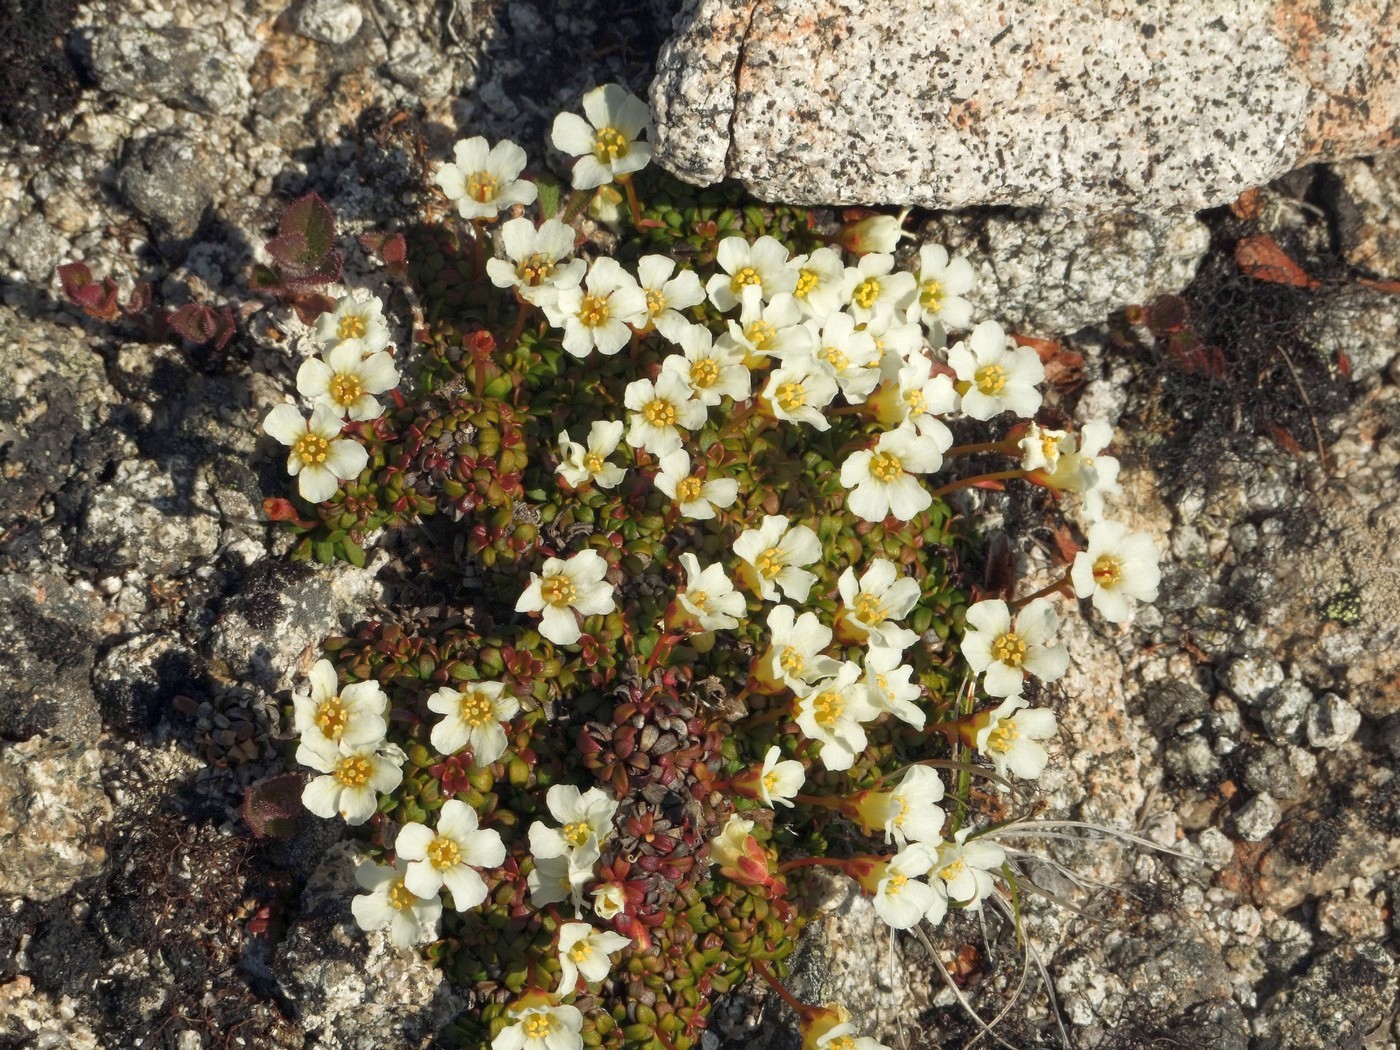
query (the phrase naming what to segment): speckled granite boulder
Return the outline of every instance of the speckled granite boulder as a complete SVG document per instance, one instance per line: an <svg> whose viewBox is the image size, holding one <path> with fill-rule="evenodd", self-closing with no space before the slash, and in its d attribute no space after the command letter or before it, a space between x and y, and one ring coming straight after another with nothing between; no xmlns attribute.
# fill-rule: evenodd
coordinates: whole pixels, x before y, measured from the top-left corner
<svg viewBox="0 0 1400 1050"><path fill-rule="evenodd" d="M1282 0L1236 3L1100 0L988 5L922 0L693 0L678 21L678 32L663 50L652 90L657 160L683 178L704 183L737 176L758 196L802 203L907 203L942 208L1000 204L1047 207L1192 211L1221 204L1304 163L1373 153L1400 142L1400 22L1384 0Z"/></svg>

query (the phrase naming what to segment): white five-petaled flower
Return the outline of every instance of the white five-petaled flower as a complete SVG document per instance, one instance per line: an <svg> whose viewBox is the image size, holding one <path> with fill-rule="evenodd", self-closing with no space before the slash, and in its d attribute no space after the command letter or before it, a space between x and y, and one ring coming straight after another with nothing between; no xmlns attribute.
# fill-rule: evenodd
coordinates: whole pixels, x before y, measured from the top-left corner
<svg viewBox="0 0 1400 1050"><path fill-rule="evenodd" d="M903 315L917 296L917 283L914 275L903 271L894 272L894 256L886 253L871 253L863 256L856 266L846 268L843 290L848 301L850 313L860 322L871 320L881 309L891 309L897 314Z"/></svg>
<svg viewBox="0 0 1400 1050"><path fill-rule="evenodd" d="M434 180L448 198L454 201L463 219L495 219L501 210L517 204L528 205L537 199L537 188L534 182L518 179L527 162L526 152L511 140L503 140L490 147L483 136L457 141L454 147L454 163L446 163L435 173Z"/></svg>
<svg viewBox="0 0 1400 1050"><path fill-rule="evenodd" d="M442 912L442 903L436 892L426 895L417 895L406 886L407 861L400 858L393 867L366 860L357 865L354 878L360 887L369 891L368 895L358 895L351 901L351 909L358 926L367 932L388 927L391 943L400 948L410 947L422 940L425 929L430 939L436 936L436 928Z"/></svg>
<svg viewBox="0 0 1400 1050"><path fill-rule="evenodd" d="M1112 441L1112 426L1098 419L1087 424L1080 431L1078 449L1068 459L1067 469L1079 484L1061 484L1060 471L1048 476L1045 483L1051 486L1071 488L1082 492L1085 516L1092 521L1102 521L1104 511L1103 496L1121 494L1118 478L1120 466L1117 458L1103 454L1103 449Z"/></svg>
<svg viewBox="0 0 1400 1050"><path fill-rule="evenodd" d="M708 334L708 330L689 321L681 312L702 303L705 298L705 292L697 274L693 270L685 269L675 272L676 262L669 257L662 255L647 255L640 258L637 265L638 282L645 295L648 316L647 324L673 343L680 343L684 333L698 329Z"/></svg>
<svg viewBox="0 0 1400 1050"><path fill-rule="evenodd" d="M776 744L768 749L758 778L757 789L759 800L771 808L778 804L793 808L792 797L798 793L805 784L805 770L801 762L792 759L780 761L781 751Z"/></svg>
<svg viewBox="0 0 1400 1050"><path fill-rule="evenodd" d="M845 312L833 312L820 321L813 319L805 322L814 343L813 355L818 362L836 381L847 402L857 404L865 400L880 381L880 354L873 337L863 329L857 330L855 319Z"/></svg>
<svg viewBox="0 0 1400 1050"><path fill-rule="evenodd" d="M516 603L516 612L541 613L540 634L555 644L568 645L577 642L582 633L574 610L584 616L609 614L616 608L612 585L604 580L609 564L594 550L584 550L566 559L548 558L540 572L531 574L531 582Z"/></svg>
<svg viewBox="0 0 1400 1050"><path fill-rule="evenodd" d="M525 1006L515 1005L510 1008L512 1023L501 1029L491 1043L492 1050L582 1050L583 1044L582 1033L583 1015L577 1007L570 1005L553 1005L551 1001L545 1000Z"/></svg>
<svg viewBox="0 0 1400 1050"><path fill-rule="evenodd" d="M407 760L402 748L381 740L349 745L343 739L336 745L314 739L303 739L297 753L298 761L324 774L309 781L303 790L302 801L308 811L317 816L328 818L338 815L353 827L362 824L376 811L379 794L392 792L403 780L402 765Z"/></svg>
<svg viewBox="0 0 1400 1050"><path fill-rule="evenodd" d="M814 613L807 611L798 616L791 606L779 604L770 611L766 622L772 642L760 662L759 671L769 682L794 688L799 684L834 675L840 668L839 662L823 654L832 641L833 631L821 623Z"/></svg>
<svg viewBox="0 0 1400 1050"><path fill-rule="evenodd" d="M659 457L660 470L655 479L656 487L676 502L682 515L695 520L707 520L714 517L716 510L730 507L737 499L738 485L734 479L718 478L704 480L691 473L691 458L682 448Z"/></svg>
<svg viewBox="0 0 1400 1050"><path fill-rule="evenodd" d="M847 567L838 579L838 589L843 605L842 617L844 625L858 642L905 650L917 640L917 634L892 622L907 616L918 602L921 592L918 582L911 577L902 575L895 563L883 558L876 558L857 581L854 566Z"/></svg>
<svg viewBox="0 0 1400 1050"><path fill-rule="evenodd" d="M841 464L840 483L851 490L847 497L847 508L863 520L879 523L891 514L901 521L910 521L932 504L932 496L913 475L937 471L942 466L942 454L951 444L951 434L944 428L942 434L930 428L925 434L907 423L881 435L873 448L854 452Z"/></svg>
<svg viewBox="0 0 1400 1050"><path fill-rule="evenodd" d="M1021 417L1032 417L1039 408L1042 398L1037 386L1044 378L1044 368L1036 351L1030 347L1011 347L1003 328L996 321L984 321L975 326L967 338L953 345L948 352L948 361L959 379L962 411L974 419L985 420L1008 410Z"/></svg>
<svg viewBox="0 0 1400 1050"><path fill-rule="evenodd" d="M611 834L618 803L609 797L602 789L595 787L583 792L573 785L557 784L550 788L545 798L550 814L563 825L558 828L551 828L541 822L534 822L529 829L532 856L548 859L603 844Z"/></svg>
<svg viewBox="0 0 1400 1050"><path fill-rule="evenodd" d="M595 914L605 921L609 921L625 910L626 906L626 894L623 886L616 882L609 882L598 886L592 891L592 907Z"/></svg>
<svg viewBox="0 0 1400 1050"><path fill-rule="evenodd" d="M630 446L661 456L681 448L682 440L679 428L695 431L704 425L707 415L706 404L693 396L691 386L678 373L662 371L654 382L642 378L629 384L624 393L624 404L632 412L626 439Z"/></svg>
<svg viewBox="0 0 1400 1050"><path fill-rule="evenodd" d="M449 687L440 687L427 701L428 709L444 716L433 728L430 735L430 743L441 755L450 756L465 747L471 748L474 766L486 766L501 758L507 747L507 739L503 724L515 716L521 708L516 698L504 692L504 684L496 682L463 683L462 691Z"/></svg>
<svg viewBox="0 0 1400 1050"><path fill-rule="evenodd" d="M819 320L840 309L843 302L845 267L839 253L832 248L822 247L807 255L796 256L790 260L789 267L796 273L796 282L792 293L805 317Z"/></svg>
<svg viewBox="0 0 1400 1050"><path fill-rule="evenodd" d="M1048 762L1048 752L1038 741L1053 738L1057 729L1055 714L1047 709L1032 709L1021 696L1010 696L995 709L979 715L975 721L974 747L992 762L997 773L1005 778L1009 772L1023 779L1038 779Z"/></svg>
<svg viewBox="0 0 1400 1050"><path fill-rule="evenodd" d="M575 991L580 975L588 985L600 982L606 978L611 969L610 954L630 945L630 939L615 932L598 930L588 923L575 922L563 924L559 929L557 949L561 970L559 993L565 995Z"/></svg>
<svg viewBox="0 0 1400 1050"><path fill-rule="evenodd" d="M505 257L487 260L486 268L493 285L503 289L514 288L524 301L537 305L551 302L561 289L577 288L588 265L581 259L564 260L573 253L576 233L572 227L556 219L549 219L537 228L530 219L519 217L502 224L500 235Z"/></svg>
<svg viewBox="0 0 1400 1050"><path fill-rule="evenodd" d="M794 291L798 277L788 266L789 252L776 238L764 235L750 244L740 236L732 236L722 239L716 251L716 261L724 272L715 274L705 283L706 292L714 306L723 313L740 305L745 287L758 286L763 300L770 300L779 293Z"/></svg>
<svg viewBox="0 0 1400 1050"><path fill-rule="evenodd" d="M1155 601L1160 581L1159 554L1155 541L1145 533L1129 533L1123 523L1104 521L1092 525L1088 533L1088 548L1077 554L1071 568L1071 579L1078 598L1092 598L1095 609L1110 622L1122 622L1128 619L1132 606L1131 599L1147 602Z"/></svg>
<svg viewBox="0 0 1400 1050"><path fill-rule="evenodd" d="M1058 615L1049 599L1039 597L1017 612L1014 621L1007 603L999 599L983 600L972 605L966 612L967 629L960 650L975 674L984 674L983 687L989 695L1002 697L1020 695L1022 688L1026 671L1046 682L1055 681L1068 670L1069 656L1067 646L1056 642L1055 635L1059 625Z"/></svg>
<svg viewBox="0 0 1400 1050"><path fill-rule="evenodd" d="M582 916L584 888L593 878L593 869L600 856L600 850L596 841L591 841L584 847L551 857L534 857L534 866L526 878L531 902L536 909L567 900L574 906L576 916Z"/></svg>
<svg viewBox="0 0 1400 1050"><path fill-rule="evenodd" d="M762 393L776 418L792 422L804 422L823 432L830 429L831 424L822 410L834 400L839 388L835 378L813 358L801 356L785 362L771 373Z"/></svg>
<svg viewBox="0 0 1400 1050"><path fill-rule="evenodd" d="M477 812L464 801L452 799L445 802L440 811L435 831L418 822L406 823L399 831L394 847L397 858L410 862L404 877L406 887L419 897L434 898L444 885L451 892L454 908L460 912L475 907L487 898L487 887L477 869L496 868L504 862L506 851L499 833L492 829L479 829Z"/></svg>
<svg viewBox="0 0 1400 1050"><path fill-rule="evenodd" d="M631 326L639 328L647 322L646 294L614 258L603 256L594 260L582 285L560 289L554 298L541 303L551 325L564 330L563 348L577 358L586 358L595 348L604 355L613 355L627 344L632 334Z"/></svg>
<svg viewBox="0 0 1400 1050"><path fill-rule="evenodd" d="M707 328L695 325L681 333L677 341L683 353L670 355L663 360L662 371L676 373L688 384L696 400L707 406L716 406L726 394L737 402L748 398L751 391L751 376L743 361L743 349L727 336L715 341Z"/></svg>
<svg viewBox="0 0 1400 1050"><path fill-rule="evenodd" d="M352 341L338 344L328 352L325 361L315 357L307 358L299 368L296 379L298 392L314 405L325 405L333 409L338 416L346 416L355 421L373 419L382 414L384 408L373 395L393 389L399 383L399 375L389 354L382 350L365 355Z"/></svg>
<svg viewBox="0 0 1400 1050"><path fill-rule="evenodd" d="M309 671L310 697L293 696L295 728L304 743L312 740L334 748L343 739L352 745L373 744L383 740L387 730L388 699L376 681L357 682L339 689L335 668L329 660L321 659ZM313 764L304 760L299 753L297 760L303 764Z"/></svg>
<svg viewBox="0 0 1400 1050"><path fill-rule="evenodd" d="M930 908L935 907L938 894L932 886L919 879L927 874L935 858L934 848L922 843L917 842L906 846L885 864L878 882L873 902L877 915L893 929L904 930L912 928L925 918Z"/></svg>
<svg viewBox="0 0 1400 1050"><path fill-rule="evenodd" d="M940 428L946 429L937 417L955 411L959 406L959 398L951 378L944 373L932 374L933 362L924 353L915 353L896 372L895 382L880 392L874 399L878 420L886 425L897 425L907 421L919 429Z"/></svg>
<svg viewBox="0 0 1400 1050"><path fill-rule="evenodd" d="M779 601L779 589L786 598L798 603L805 602L816 575L802 568L819 560L822 552L816 533L806 525L789 526L789 518L779 515L766 515L759 529L746 529L734 543L733 550L747 565L752 584L764 600Z"/></svg>
<svg viewBox="0 0 1400 1050"><path fill-rule="evenodd" d="M619 484L625 475L625 468L607 462L607 457L615 452L622 438L625 427L624 421L599 421L591 423L586 447L570 440L567 431L560 431L559 440L560 462L556 470L569 484L577 488L590 481L600 488L612 488Z"/></svg>
<svg viewBox="0 0 1400 1050"><path fill-rule="evenodd" d="M953 841L943 843L931 873L930 883L940 892L937 918L931 910L929 917L931 922L940 922L950 901L969 908L979 907L982 900L993 890L994 882L992 872L1000 868L1005 860L1005 851L999 844L981 839L968 840L972 827L967 825L955 833Z"/></svg>
<svg viewBox="0 0 1400 1050"><path fill-rule="evenodd" d="M1073 452L1075 448L1075 439L1064 430L1042 429L1032 420L1018 444L1022 452L1021 469L1028 471L1043 470L1048 478L1058 473L1062 457ZM1064 481L1070 482L1063 487L1077 487L1069 478L1065 476Z"/></svg>
<svg viewBox="0 0 1400 1050"><path fill-rule="evenodd" d="M876 214L844 226L838 235L838 241L848 251L856 255L864 255L868 253L892 253L902 238L908 236L903 229L903 222L910 210L906 209L896 216Z"/></svg>
<svg viewBox="0 0 1400 1050"><path fill-rule="evenodd" d="M383 313L382 300L374 295L358 301L352 294L346 294L338 300L333 311L321 314L316 321L315 336L325 346L348 345L366 355L384 350L389 342L389 329Z"/></svg>
<svg viewBox="0 0 1400 1050"><path fill-rule="evenodd" d="M887 711L899 719L922 731L926 721L926 713L915 703L922 695L922 688L912 680L913 668L905 663L902 649L873 646L866 651L864 662L865 676L863 680L870 688L871 699L881 711Z"/></svg>
<svg viewBox="0 0 1400 1050"><path fill-rule="evenodd" d="M686 590L677 595L678 604L698 622L701 631L727 630L736 627L744 613L746 604L743 595L734 590L721 565L716 563L701 570L697 556L686 551L680 555L680 561L687 574Z"/></svg>
<svg viewBox="0 0 1400 1050"><path fill-rule="evenodd" d="M727 322L727 340L722 335L721 340L742 349L744 364L755 367L770 356L786 361L799 356L808 356L812 349L812 336L802 321L802 314L794 298L789 293L779 293L765 301L758 286L751 285L742 290L740 315L737 321L732 319Z"/></svg>
<svg viewBox="0 0 1400 1050"><path fill-rule="evenodd" d="M944 797L944 784L937 771L927 766L915 765L906 771L897 787L889 791L868 791L857 805L857 814L867 829L882 828L885 833L885 841L902 847L910 841L925 843L935 847L943 841L942 831L946 818L944 810L938 804Z"/></svg>
<svg viewBox="0 0 1400 1050"><path fill-rule="evenodd" d="M891 308L880 308L864 323L863 328L874 340L877 351L882 378L893 378L901 368L917 355L924 355L925 340L922 326L905 320L904 315L898 313Z"/></svg>
<svg viewBox="0 0 1400 1050"><path fill-rule="evenodd" d="M798 700L794 721L807 737L822 744L818 756L829 771L842 771L851 767L856 755L866 750L867 738L862 723L875 718L881 713L869 696L869 687L860 681L861 668L853 662L843 662L833 677L793 687Z"/></svg>
<svg viewBox="0 0 1400 1050"><path fill-rule="evenodd" d="M943 245L929 244L920 248L920 264L917 287L917 296L909 311L911 318L920 318L931 328L941 324L945 329L962 330L967 328L972 316L972 305L964 296L973 289L975 282L974 272L968 260L960 256L950 259L947 249Z"/></svg>
<svg viewBox="0 0 1400 1050"><path fill-rule="evenodd" d="M571 184L576 189L591 189L613 182L616 177L630 174L645 167L652 157L651 146L639 138L650 126L650 111L645 103L618 84L606 84L585 93L582 104L587 121L573 113L562 113L555 117L551 137L553 145L562 152L578 157L571 174Z"/></svg>
<svg viewBox="0 0 1400 1050"><path fill-rule="evenodd" d="M341 481L356 478L368 462L368 453L358 441L341 437L343 422L339 414L329 406L322 404L315 407L308 421L294 405L285 404L274 407L264 421L263 430L279 442L290 446L287 464L288 474L298 477L298 492L310 503L324 502L334 496Z"/></svg>

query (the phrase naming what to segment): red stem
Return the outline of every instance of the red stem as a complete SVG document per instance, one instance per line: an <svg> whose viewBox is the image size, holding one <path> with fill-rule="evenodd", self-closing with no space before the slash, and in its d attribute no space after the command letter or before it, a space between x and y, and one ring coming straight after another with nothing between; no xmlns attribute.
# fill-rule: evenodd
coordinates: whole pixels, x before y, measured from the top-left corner
<svg viewBox="0 0 1400 1050"><path fill-rule="evenodd" d="M975 475L949 483L932 491L932 495L937 498L951 493L960 489L972 487L982 482L1021 478L1025 477L1027 472L1022 469L1008 470Z"/></svg>

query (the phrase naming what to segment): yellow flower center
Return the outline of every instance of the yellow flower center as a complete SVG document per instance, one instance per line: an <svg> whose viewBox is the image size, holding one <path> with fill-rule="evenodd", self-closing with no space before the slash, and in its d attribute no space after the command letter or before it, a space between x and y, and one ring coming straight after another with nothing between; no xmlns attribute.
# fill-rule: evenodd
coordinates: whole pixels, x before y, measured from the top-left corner
<svg viewBox="0 0 1400 1050"><path fill-rule="evenodd" d="M927 402L922 388L915 388L904 391L903 399L907 407L909 414L916 415L928 414Z"/></svg>
<svg viewBox="0 0 1400 1050"><path fill-rule="evenodd" d="M417 901L418 897L408 889L401 878L392 885L387 895L389 904L398 911L402 911L411 907Z"/></svg>
<svg viewBox="0 0 1400 1050"><path fill-rule="evenodd" d="M887 614L886 609L878 597L869 593L862 593L857 597L854 608L856 619L867 626L874 626L884 621Z"/></svg>
<svg viewBox="0 0 1400 1050"><path fill-rule="evenodd" d="M829 363L838 373L847 370L850 366L850 359L841 349L831 346L823 346L817 355Z"/></svg>
<svg viewBox="0 0 1400 1050"><path fill-rule="evenodd" d="M1041 448L1043 456L1052 466L1058 462L1059 454L1059 441L1055 436L1046 435L1041 438Z"/></svg>
<svg viewBox="0 0 1400 1050"><path fill-rule="evenodd" d="M762 780L763 788L770 796L777 786L778 778L775 771L771 771L763 776Z"/></svg>
<svg viewBox="0 0 1400 1050"><path fill-rule="evenodd" d="M996 638L991 647L991 654L994 660L1002 663L1011 668L1021 668L1027 654L1027 646L1024 640L1020 639L1014 632L1007 632Z"/></svg>
<svg viewBox="0 0 1400 1050"><path fill-rule="evenodd" d="M869 277L856 286L852 294L852 300L858 306L864 309L870 309L879 298L881 290L880 280L876 277Z"/></svg>
<svg viewBox="0 0 1400 1050"><path fill-rule="evenodd" d="M573 962L578 963L584 962L591 957L593 953L593 949L589 943L585 940L577 943L569 950L569 956Z"/></svg>
<svg viewBox="0 0 1400 1050"><path fill-rule="evenodd" d="M367 331L367 323L365 317L359 314L350 314L341 318L337 325L337 336L341 341L364 338Z"/></svg>
<svg viewBox="0 0 1400 1050"><path fill-rule="evenodd" d="M902 827L908 816L911 808L908 800L901 796L896 796L895 799L899 806L899 810L894 818L893 822L896 827Z"/></svg>
<svg viewBox="0 0 1400 1050"><path fill-rule="evenodd" d="M674 404L662 398L656 398L646 404L642 410L642 416L647 423L654 427L668 427L676 425L678 418L678 413Z"/></svg>
<svg viewBox="0 0 1400 1050"><path fill-rule="evenodd" d="M1098 557L1092 565L1092 574L1096 583L1101 587L1107 589L1117 587L1122 581L1122 564L1120 559L1112 555L1105 554Z"/></svg>
<svg viewBox="0 0 1400 1050"><path fill-rule="evenodd" d="M706 389L713 385L718 379L720 370L718 364L712 359L706 358L693 363L690 370L690 381L693 388L700 389Z"/></svg>
<svg viewBox="0 0 1400 1050"><path fill-rule="evenodd" d="M1013 720L1005 719L998 722L997 726L988 734L987 743L988 749L999 753L1005 753L1011 750L1015 741L1019 736L1019 731Z"/></svg>
<svg viewBox="0 0 1400 1050"><path fill-rule="evenodd" d="M614 161L627 155L630 147L627 137L616 128L610 126L599 129L595 135L594 153L597 159L604 163Z"/></svg>
<svg viewBox="0 0 1400 1050"><path fill-rule="evenodd" d="M573 582L565 575L561 574L543 578L541 582L541 594L544 601L549 605L559 608L567 607L574 602L577 596L577 590Z"/></svg>
<svg viewBox="0 0 1400 1050"><path fill-rule="evenodd" d="M349 407L362 396L364 390L360 379L356 374L341 373L334 376L329 385L329 392L332 399L335 403L343 407Z"/></svg>
<svg viewBox="0 0 1400 1050"><path fill-rule="evenodd" d="M855 1050L855 1042L852 1037L843 1035L832 1039L824 1044L826 1050Z"/></svg>
<svg viewBox="0 0 1400 1050"><path fill-rule="evenodd" d="M871 458L869 470L872 476L879 481L886 483L892 482L904 472L900 459L891 452L878 452Z"/></svg>
<svg viewBox="0 0 1400 1050"><path fill-rule="evenodd" d="M922 283L920 294L920 305L926 311L937 313L941 308L944 298L944 290L941 282L934 280L929 280Z"/></svg>
<svg viewBox="0 0 1400 1050"><path fill-rule="evenodd" d="M534 253L521 262L517 268L517 275L523 283L529 286L538 286L551 277L555 269L556 262L545 253Z"/></svg>
<svg viewBox="0 0 1400 1050"><path fill-rule="evenodd" d="M462 855L461 850L457 842L447 837L439 836L432 840L426 850L426 857L435 869L446 870L456 866L462 862Z"/></svg>
<svg viewBox="0 0 1400 1050"><path fill-rule="evenodd" d="M522 1026L527 1039L534 1039L543 1040L553 1031L554 1023L552 1015L545 1013L535 1013L524 1020Z"/></svg>
<svg viewBox="0 0 1400 1050"><path fill-rule="evenodd" d="M561 834L570 845L576 848L580 848L586 844L593 830L586 821L578 821L565 824L561 830Z"/></svg>
<svg viewBox="0 0 1400 1050"><path fill-rule="evenodd" d="M938 877L947 882L951 882L964 872L966 866L963 860L960 858L954 860L950 863L938 871Z"/></svg>
<svg viewBox="0 0 1400 1050"><path fill-rule="evenodd" d="M483 726L494 720L493 706L489 697L483 692L473 690L462 694L459 710L462 721L467 725L475 728Z"/></svg>
<svg viewBox="0 0 1400 1050"><path fill-rule="evenodd" d="M751 266L745 266L738 270L731 279L731 293L737 297L741 295L742 289L750 285L762 285L762 279L759 273Z"/></svg>
<svg viewBox="0 0 1400 1050"><path fill-rule="evenodd" d="M799 275L794 293L795 298L805 299L818 284L818 275L810 270L804 269L799 272Z"/></svg>
<svg viewBox="0 0 1400 1050"><path fill-rule="evenodd" d="M778 665L784 673L795 677L801 674L805 666L805 659L801 651L789 646L783 648L778 661Z"/></svg>
<svg viewBox="0 0 1400 1050"><path fill-rule="evenodd" d="M604 468L605 462L605 458L602 454L595 452L590 452L585 455L583 462L585 469L591 474L597 475Z"/></svg>
<svg viewBox="0 0 1400 1050"><path fill-rule="evenodd" d="M889 687L888 678L886 675L877 673L875 677L875 684L887 698L892 698L892 691ZM900 803L903 805L907 808L907 803Z"/></svg>
<svg viewBox="0 0 1400 1050"><path fill-rule="evenodd" d="M777 330L775 326L765 320L759 320L750 324L745 330L745 337L751 344L755 351L763 352L776 336Z"/></svg>
<svg viewBox="0 0 1400 1050"><path fill-rule="evenodd" d="M653 315L658 314L666 309L667 301L663 293L660 289L645 289L645 295L648 312Z"/></svg>
<svg viewBox="0 0 1400 1050"><path fill-rule="evenodd" d="M699 498L703 484L701 480L693 475L681 480L676 487L676 498L678 502L683 503L691 502Z"/></svg>
<svg viewBox="0 0 1400 1050"><path fill-rule="evenodd" d="M974 384L981 393L987 396L993 396L999 393L1005 388L1007 381L1007 370L1000 364L990 364L976 371L974 375Z"/></svg>
<svg viewBox="0 0 1400 1050"><path fill-rule="evenodd" d="M690 603L698 612L703 613L707 611L709 600L708 592L703 591L687 591L687 599Z"/></svg>
<svg viewBox="0 0 1400 1050"><path fill-rule="evenodd" d="M333 740L339 740L347 726L349 714L340 696L336 695L326 700L318 706L314 718L315 724L326 737Z"/></svg>
<svg viewBox="0 0 1400 1050"><path fill-rule="evenodd" d="M353 755L340 758L333 776L337 782L348 787L361 787L367 784L373 774L373 767L371 762L368 758L358 755Z"/></svg>
<svg viewBox="0 0 1400 1050"><path fill-rule="evenodd" d="M807 401L807 393L804 386L799 382L791 381L779 385L776 390L778 406L785 412L790 414L804 407Z"/></svg>
<svg viewBox="0 0 1400 1050"><path fill-rule="evenodd" d="M892 896L898 894L907 883L909 878L902 874L896 873L889 876L885 886L885 891L887 896Z"/></svg>
<svg viewBox="0 0 1400 1050"><path fill-rule="evenodd" d="M486 203L494 200L499 192L500 186L499 180L487 171L475 171L468 176L465 183L467 195L474 200L480 203Z"/></svg>
<svg viewBox="0 0 1400 1050"><path fill-rule="evenodd" d="M772 547L760 554L755 563L755 568L764 580L773 580L784 569L786 552L779 547Z"/></svg>
<svg viewBox="0 0 1400 1050"><path fill-rule="evenodd" d="M315 433L308 432L297 439L292 448L304 463L318 465L324 463L328 457L329 442Z"/></svg>
<svg viewBox="0 0 1400 1050"><path fill-rule="evenodd" d="M814 716L818 724L824 728L830 729L842 715L844 706L839 693L829 690L821 693L814 699L813 706Z"/></svg>
<svg viewBox="0 0 1400 1050"><path fill-rule="evenodd" d="M577 315L580 322L587 327L597 327L607 322L610 318L610 313L607 296L585 295L580 305Z"/></svg>

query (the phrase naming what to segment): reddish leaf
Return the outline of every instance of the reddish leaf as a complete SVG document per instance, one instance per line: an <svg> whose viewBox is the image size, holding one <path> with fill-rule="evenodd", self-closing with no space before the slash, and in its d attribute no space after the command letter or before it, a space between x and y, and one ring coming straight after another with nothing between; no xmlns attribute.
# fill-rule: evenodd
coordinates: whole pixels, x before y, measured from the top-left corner
<svg viewBox="0 0 1400 1050"><path fill-rule="evenodd" d="M300 522L299 513L289 499L270 497L264 500L263 505L264 512L270 521L285 521Z"/></svg>
<svg viewBox="0 0 1400 1050"><path fill-rule="evenodd" d="M1297 456L1302 455L1304 450L1297 440L1283 427L1273 422L1268 422L1266 426L1275 442L1292 455Z"/></svg>
<svg viewBox="0 0 1400 1050"><path fill-rule="evenodd" d="M1145 322L1156 337L1162 338L1186 328L1189 318L1189 307L1184 299L1175 295L1164 295L1155 300L1145 311Z"/></svg>
<svg viewBox="0 0 1400 1050"><path fill-rule="evenodd" d="M367 233L360 235L359 242L364 249L379 255L391 276L402 280L407 274L407 255L406 242L403 233Z"/></svg>
<svg viewBox="0 0 1400 1050"><path fill-rule="evenodd" d="M300 246L297 268L303 271L315 270L333 248L335 233L334 217L323 199L313 192L294 201L283 213L279 226L279 237L275 239L291 244L294 238Z"/></svg>
<svg viewBox="0 0 1400 1050"><path fill-rule="evenodd" d="M1067 564L1072 563L1076 554L1082 549L1074 540L1068 528L1062 525L1051 528L1051 539L1061 563Z"/></svg>
<svg viewBox="0 0 1400 1050"><path fill-rule="evenodd" d="M304 808L301 799L303 779L299 773L287 773L258 781L251 785L245 794L242 810L242 816L256 837L290 838L295 832L297 820Z"/></svg>
<svg viewBox="0 0 1400 1050"><path fill-rule="evenodd" d="M196 304L187 304L167 314L166 321L168 326L190 342L201 345L212 341L218 333L217 319L214 310L207 306Z"/></svg>
<svg viewBox="0 0 1400 1050"><path fill-rule="evenodd" d="M122 308L125 313L133 316L143 313L149 309L152 304L153 296L152 288L149 282L142 281L136 284L127 302Z"/></svg>
<svg viewBox="0 0 1400 1050"><path fill-rule="evenodd" d="M292 302L292 306L303 324L311 325L324 313L332 311L335 307L335 301L322 293L309 293L297 296Z"/></svg>
<svg viewBox="0 0 1400 1050"><path fill-rule="evenodd" d="M1261 212L1261 198L1260 191L1256 188L1250 188L1243 193L1229 206L1231 213L1236 217L1248 221L1253 221L1259 219Z"/></svg>
<svg viewBox="0 0 1400 1050"><path fill-rule="evenodd" d="M1260 234L1241 239L1236 246L1236 262L1243 274L1254 279L1301 288L1317 288L1319 283L1308 276L1284 251L1271 236Z"/></svg>
<svg viewBox="0 0 1400 1050"><path fill-rule="evenodd" d="M1351 365L1349 357L1345 352L1338 350L1336 353L1336 362L1338 370L1343 377L1349 378L1351 374Z"/></svg>
<svg viewBox="0 0 1400 1050"><path fill-rule="evenodd" d="M1014 559L1011 547L1003 534L997 533L988 545L983 580L983 591L990 595L1011 595L1015 582Z"/></svg>
<svg viewBox="0 0 1400 1050"><path fill-rule="evenodd" d="M113 278L105 277L100 284L95 282L89 269L84 263L72 263L59 266L58 271L62 289L71 302L82 309L87 315L99 320L112 321L119 315L118 288Z"/></svg>
<svg viewBox="0 0 1400 1050"><path fill-rule="evenodd" d="M1394 294L1400 294L1400 281L1374 280L1362 278L1361 282L1364 286L1381 291Z"/></svg>

